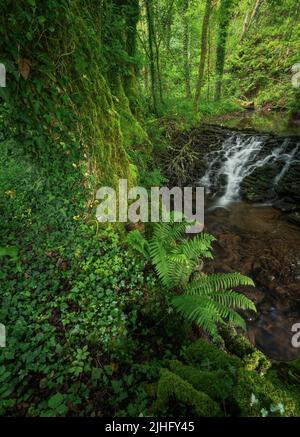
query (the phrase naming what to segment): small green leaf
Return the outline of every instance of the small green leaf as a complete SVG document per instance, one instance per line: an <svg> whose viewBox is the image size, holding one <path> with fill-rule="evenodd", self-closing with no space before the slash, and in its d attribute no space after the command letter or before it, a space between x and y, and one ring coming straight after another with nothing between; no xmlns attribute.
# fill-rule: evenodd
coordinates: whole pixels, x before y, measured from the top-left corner
<svg viewBox="0 0 300 437"><path fill-rule="evenodd" d="M48 406L53 409L55 409L59 407L63 402L64 400L64 396L62 394L58 393L54 395L48 400Z"/></svg>

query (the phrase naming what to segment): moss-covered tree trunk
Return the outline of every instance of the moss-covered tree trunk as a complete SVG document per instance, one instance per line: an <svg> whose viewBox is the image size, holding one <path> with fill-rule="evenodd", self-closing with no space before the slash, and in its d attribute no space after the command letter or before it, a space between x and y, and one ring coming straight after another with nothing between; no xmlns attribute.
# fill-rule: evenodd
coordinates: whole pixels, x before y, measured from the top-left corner
<svg viewBox="0 0 300 437"><path fill-rule="evenodd" d="M228 33L229 26L232 13L232 7L234 3L234 0L221 0L219 12L219 25L217 38L216 59L216 77L215 96L215 100L219 100L221 98L222 86L222 82L224 70L226 49L226 45Z"/></svg>
<svg viewBox="0 0 300 437"><path fill-rule="evenodd" d="M158 89L156 69L155 54L155 48L154 37L155 39L154 30L153 4L151 0L145 0L146 12L147 17L148 33L149 58L150 67L151 87L151 94L152 100L153 110L157 115L158 111Z"/></svg>
<svg viewBox="0 0 300 437"><path fill-rule="evenodd" d="M136 146L147 142L147 137L138 120L141 113L140 100L140 91L137 78L139 71L136 54L137 25L140 13L138 0L112 0L111 4L110 19L104 23L104 34L106 45L110 50L107 56L108 60L108 64L106 76L112 92L115 102L115 106L120 116L121 128L126 150L130 150L131 146Z"/></svg>
<svg viewBox="0 0 300 437"><path fill-rule="evenodd" d="M116 54L120 45L119 34L112 38L107 35L107 29L113 26L113 16L114 4L113 0L106 0L102 2L88 2L81 0L67 0L42 2L1 0L2 11L0 29L1 46L0 51L0 59L7 67L7 86L2 94L7 106L5 121L23 149L50 166L67 166L87 161L87 175L93 175L104 183L115 184L118 178L126 178L134 183L135 172L124 145L124 133L120 124L120 119L130 112L128 107L133 108L135 99L133 93L135 74L133 55L135 48L135 34L138 15L138 2L123 2L125 8L130 4L130 8L126 9L125 20L121 23L124 42L129 54L118 60L117 84L125 84L127 100L117 101L108 73L114 71ZM135 120L135 124L130 124L130 129L135 131L138 141L142 136L142 130L130 111L131 121Z"/></svg>

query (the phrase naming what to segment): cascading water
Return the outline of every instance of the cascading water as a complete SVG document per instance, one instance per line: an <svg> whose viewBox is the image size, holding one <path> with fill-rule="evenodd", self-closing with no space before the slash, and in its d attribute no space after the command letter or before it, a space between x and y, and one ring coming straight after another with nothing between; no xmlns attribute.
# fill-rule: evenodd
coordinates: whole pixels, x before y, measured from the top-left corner
<svg viewBox="0 0 300 437"><path fill-rule="evenodd" d="M241 271L253 278L256 284L255 290L251 298L255 299L258 311L256 316L247 318L247 333L252 342L273 360L292 360L300 358L300 351L290 346L290 327L299 320L300 314L297 295L300 285L299 233L300 219L300 135L292 135L280 136L272 133L239 132L227 129L222 130L214 125L204 130L203 139L194 132L192 138L199 151L199 179L198 184L206 188L207 198L205 214L206 229L218 239L219 243L215 248L214 267L215 272Z"/></svg>
<svg viewBox="0 0 300 437"><path fill-rule="evenodd" d="M280 156L280 158L284 160L285 162L283 167L281 171L276 177L274 181L274 186L278 185L278 184L287 172L289 170L290 166L296 162L300 162L298 161L300 160L294 159L300 147L300 144L297 144L295 148L292 150L290 154L286 154L286 153Z"/></svg>
<svg viewBox="0 0 300 437"><path fill-rule="evenodd" d="M249 176L258 168L276 162L279 164L283 163L282 169L275 178L273 182L273 186L277 185L295 161L295 157L300 147L300 143L296 145L291 152L287 153L286 150L289 144L289 139L283 140L281 145L275 148L263 158L260 153L263 149L267 138L263 135L259 136L252 136L239 134L235 134L224 141L220 150L209 153L206 158L207 162L207 171L200 181L200 184L206 188L206 193L218 193L222 189L223 193L214 206L220 206L225 207L231 203L240 200L240 186L245 177Z"/></svg>

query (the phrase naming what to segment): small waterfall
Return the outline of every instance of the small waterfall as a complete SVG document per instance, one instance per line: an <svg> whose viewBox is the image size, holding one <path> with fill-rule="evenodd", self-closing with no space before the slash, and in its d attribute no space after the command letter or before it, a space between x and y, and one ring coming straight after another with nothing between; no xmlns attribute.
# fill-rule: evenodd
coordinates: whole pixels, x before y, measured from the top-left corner
<svg viewBox="0 0 300 437"><path fill-rule="evenodd" d="M274 182L274 186L277 186L281 180L287 172L289 170L290 166L296 162L298 162L300 161L296 159L296 161L294 158L298 151L300 147L300 144L297 144L295 148L292 150L290 154L283 154L280 158L284 160L285 162L283 167L280 173L275 177Z"/></svg>
<svg viewBox="0 0 300 437"><path fill-rule="evenodd" d="M244 178L252 174L256 168L263 167L268 164L283 161L284 163L281 171L274 180L273 186L276 186L295 161L295 157L300 147L300 143L289 153L285 153L289 143L289 139L283 140L281 145L274 149L267 155L263 157L259 156L265 144L267 137L260 135L254 136L235 134L224 141L220 150L211 152L206 156L207 166L207 171L200 181L200 184L205 187L207 193L216 193L222 189L224 194L218 199L215 206L220 206L224 207L231 203L240 199L240 186Z"/></svg>

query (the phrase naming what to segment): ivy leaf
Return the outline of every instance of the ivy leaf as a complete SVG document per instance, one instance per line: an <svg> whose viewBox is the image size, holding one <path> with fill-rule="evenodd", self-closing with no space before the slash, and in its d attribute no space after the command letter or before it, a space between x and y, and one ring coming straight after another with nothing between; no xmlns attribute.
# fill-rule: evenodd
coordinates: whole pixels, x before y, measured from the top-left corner
<svg viewBox="0 0 300 437"><path fill-rule="evenodd" d="M62 394L58 393L54 395L48 400L48 406L53 409L57 409L63 402L64 400L64 396Z"/></svg>
<svg viewBox="0 0 300 437"><path fill-rule="evenodd" d="M38 19L37 17L39 24L44 24L44 23L46 20L47 19L43 16L38 16Z"/></svg>

